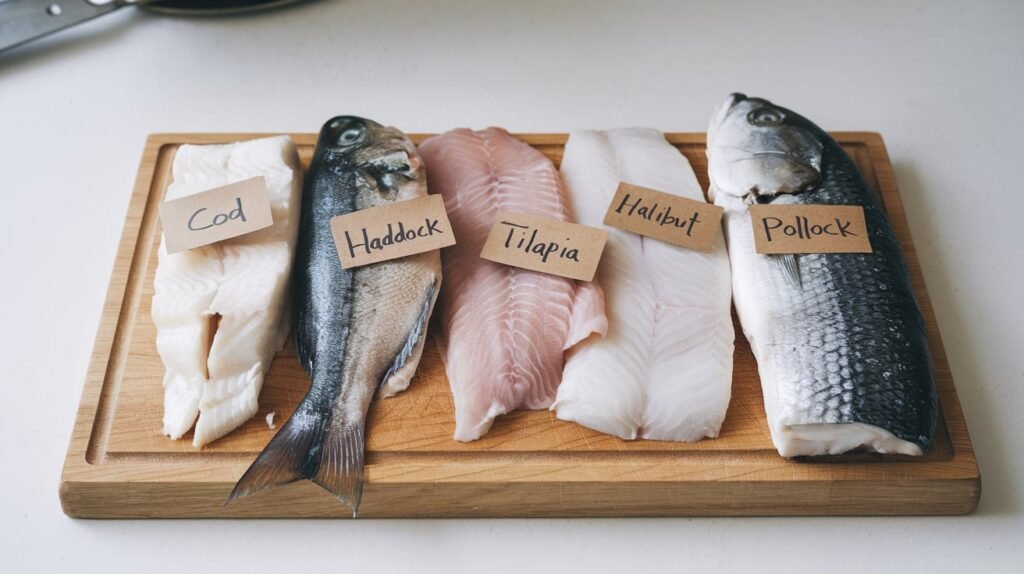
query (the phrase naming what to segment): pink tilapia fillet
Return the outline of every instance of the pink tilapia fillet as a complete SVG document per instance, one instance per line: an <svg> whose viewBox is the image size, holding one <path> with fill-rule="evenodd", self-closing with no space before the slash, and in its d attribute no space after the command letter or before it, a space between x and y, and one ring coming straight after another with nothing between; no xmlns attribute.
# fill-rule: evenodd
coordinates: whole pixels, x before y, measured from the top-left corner
<svg viewBox="0 0 1024 574"><path fill-rule="evenodd" d="M503 265L480 258L482 247L499 211L511 211L565 221L572 221L558 172L543 154L497 127L475 132L463 128L429 139L419 149L426 164L430 191L442 195L458 244L443 251L442 259L445 281L439 297L441 330L437 340L453 393L456 415L455 440L466 441L476 440L488 431L496 416L518 409L546 409L553 403L562 375L565 351L593 334L603 335L607 329L603 293L596 285Z"/></svg>

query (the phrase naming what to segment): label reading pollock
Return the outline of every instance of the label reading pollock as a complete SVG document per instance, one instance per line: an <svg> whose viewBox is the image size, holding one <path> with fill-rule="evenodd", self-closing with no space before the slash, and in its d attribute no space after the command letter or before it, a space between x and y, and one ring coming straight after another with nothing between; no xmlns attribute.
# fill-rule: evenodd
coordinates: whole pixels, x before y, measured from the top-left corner
<svg viewBox="0 0 1024 574"><path fill-rule="evenodd" d="M709 253L713 249L715 238L721 228L723 209L717 206L622 182L618 188L603 221L607 225L683 247Z"/></svg>
<svg viewBox="0 0 1024 574"><path fill-rule="evenodd" d="M167 252L172 253L188 250L247 234L274 225L269 198L264 177L259 176L177 199L166 201L158 205Z"/></svg>
<svg viewBox="0 0 1024 574"><path fill-rule="evenodd" d="M371 208L331 218L332 233L343 269L348 269L416 254L454 245L456 241L444 207L443 198L437 194Z"/></svg>
<svg viewBox="0 0 1024 574"><path fill-rule="evenodd" d="M752 205L750 209L756 252L762 254L837 253L871 253L872 249L867 231L863 207L856 206L808 205L789 204L785 205Z"/></svg>
<svg viewBox="0 0 1024 574"><path fill-rule="evenodd" d="M596 228L513 212L499 212L480 255L484 259L508 265L584 281L592 281L607 238L607 232Z"/></svg>

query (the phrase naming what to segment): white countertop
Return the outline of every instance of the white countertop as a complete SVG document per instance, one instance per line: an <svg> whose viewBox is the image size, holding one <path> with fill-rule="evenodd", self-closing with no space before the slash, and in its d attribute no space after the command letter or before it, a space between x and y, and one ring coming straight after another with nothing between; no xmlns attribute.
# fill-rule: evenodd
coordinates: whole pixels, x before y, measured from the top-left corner
<svg viewBox="0 0 1024 574"><path fill-rule="evenodd" d="M157 17L126 10L0 58L0 173L3 324L0 336L7 394L0 423L7 455L0 467L0 563L5 571L166 572L304 570L320 565L346 572L514 572L555 569L567 572L764 571L1008 571L1024 556L1022 506L1024 479L1023 353L1024 187L1020 174L1024 112L1024 4L1011 2L945 3L715 3L517 2L342 0L236 19L191 20ZM983 476L983 497L975 515L949 518L854 518L295 521L87 521L64 517L57 496L58 481L142 145L150 132L314 132L332 114L362 114L416 133L499 124L513 131L559 132L573 128L645 125L668 131L704 131L711 110L731 90L764 96L804 113L827 129L879 131L887 143Z"/></svg>

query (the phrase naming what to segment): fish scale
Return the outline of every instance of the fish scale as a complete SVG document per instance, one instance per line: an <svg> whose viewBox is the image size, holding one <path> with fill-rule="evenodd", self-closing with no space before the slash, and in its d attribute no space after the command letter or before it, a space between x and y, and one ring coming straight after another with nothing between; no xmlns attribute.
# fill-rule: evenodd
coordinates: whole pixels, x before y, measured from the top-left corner
<svg viewBox="0 0 1024 574"><path fill-rule="evenodd" d="M806 118L764 100L734 94L719 111L709 131L709 169L715 203L724 208L734 282L736 308L758 362L773 441L784 456L834 454L862 446L881 452L920 454L930 449L938 409L924 324L915 301L900 246L882 208L848 156L833 139ZM795 281L783 263L786 256L756 254L748 205L753 204L807 204L863 206L873 253L828 253L795 255L799 277ZM768 125L757 125L762 116Z"/></svg>

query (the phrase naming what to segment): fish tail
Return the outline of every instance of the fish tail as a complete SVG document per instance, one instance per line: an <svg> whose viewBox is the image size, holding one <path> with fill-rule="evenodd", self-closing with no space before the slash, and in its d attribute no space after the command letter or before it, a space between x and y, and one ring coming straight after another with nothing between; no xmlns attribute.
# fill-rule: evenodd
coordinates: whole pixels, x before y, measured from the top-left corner
<svg viewBox="0 0 1024 574"><path fill-rule="evenodd" d="M311 480L352 508L354 518L361 500L364 464L364 429L362 423L331 423L330 417L306 414L301 407L283 426L239 480L225 504L225 507L236 499L253 494L270 487L288 484L303 479Z"/></svg>
<svg viewBox="0 0 1024 574"><path fill-rule="evenodd" d="M357 423L334 425L328 430L321 444L318 468L310 479L353 509L353 518L357 514L362 495L364 471L364 426L361 420Z"/></svg>
<svg viewBox="0 0 1024 574"><path fill-rule="evenodd" d="M311 478L317 469L319 447L324 437L329 417L310 414L301 406L277 433L239 480L225 504L225 507L237 498L247 496L273 486L283 485L305 478Z"/></svg>

